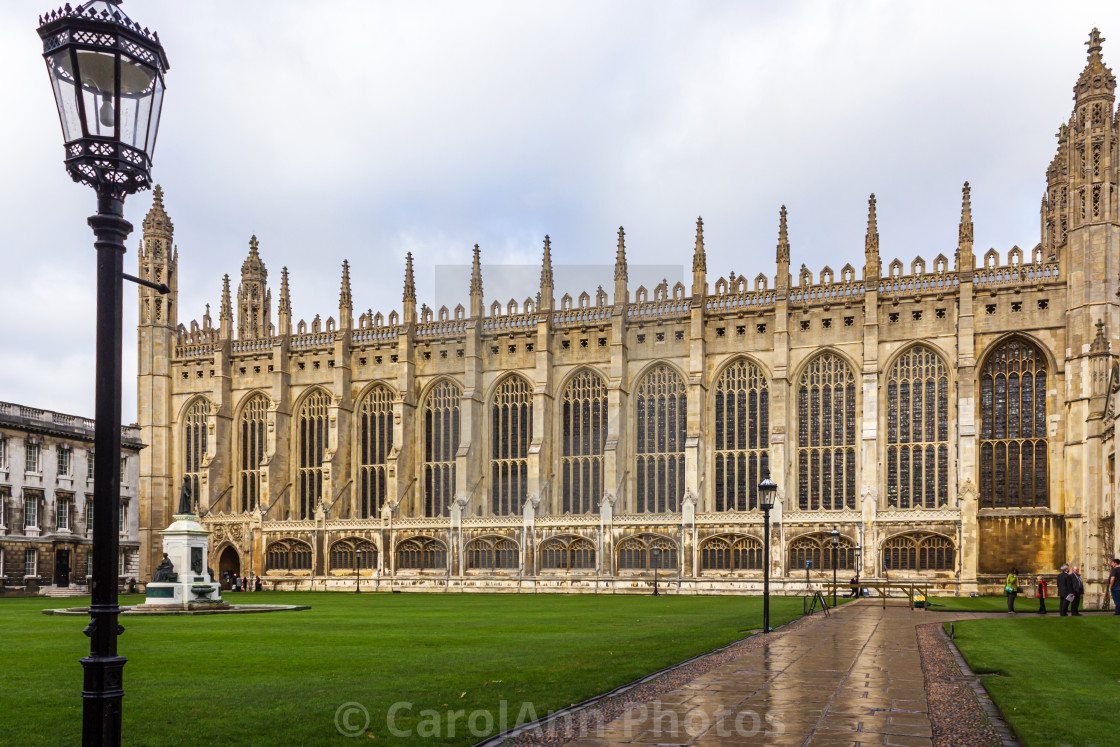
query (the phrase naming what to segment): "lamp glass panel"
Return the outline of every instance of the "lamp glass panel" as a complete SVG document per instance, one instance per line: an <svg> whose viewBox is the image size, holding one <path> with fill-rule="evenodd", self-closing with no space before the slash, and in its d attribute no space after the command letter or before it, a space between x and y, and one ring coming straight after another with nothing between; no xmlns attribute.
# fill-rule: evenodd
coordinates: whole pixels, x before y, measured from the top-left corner
<svg viewBox="0 0 1120 747"><path fill-rule="evenodd" d="M115 76L116 54L93 50L77 50L76 54L85 112L86 136L115 137L116 113L116 85Z"/></svg>
<svg viewBox="0 0 1120 747"><path fill-rule="evenodd" d="M162 105L162 100L164 92L164 83L161 75L156 75L154 79L150 113L147 124L148 130L144 147L149 159L153 158Z"/></svg>
<svg viewBox="0 0 1120 747"><path fill-rule="evenodd" d="M70 142L79 138L83 135L78 107L76 86L71 70L70 55L68 50L63 50L52 55L48 58L47 65L63 130L64 142Z"/></svg>
<svg viewBox="0 0 1120 747"><path fill-rule="evenodd" d="M146 141L149 130L149 120L152 110L156 76L154 71L149 67L128 59L121 59L121 81L120 114L121 125L120 138L122 143L145 151Z"/></svg>

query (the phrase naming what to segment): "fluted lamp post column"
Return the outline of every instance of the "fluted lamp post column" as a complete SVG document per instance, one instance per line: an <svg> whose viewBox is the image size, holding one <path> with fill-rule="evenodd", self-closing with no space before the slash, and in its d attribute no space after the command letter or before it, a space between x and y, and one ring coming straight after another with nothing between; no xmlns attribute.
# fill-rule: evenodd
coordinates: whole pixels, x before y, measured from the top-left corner
<svg viewBox="0 0 1120 747"><path fill-rule="evenodd" d="M777 489L777 485L770 477L769 469L763 471L763 478L757 487L759 506L764 514L763 579L764 583L763 604L763 633L770 633L769 616L769 585L770 563L770 512L773 508Z"/></svg>
<svg viewBox="0 0 1120 747"><path fill-rule="evenodd" d="M658 569L661 559L661 549L655 546L650 550L651 560L654 571L654 579L653 596L659 596L658 585Z"/></svg>
<svg viewBox="0 0 1120 747"><path fill-rule="evenodd" d="M360 593L360 580L361 558L362 552L360 548L356 548L355 555L355 574L356 584L355 593Z"/></svg>
<svg viewBox="0 0 1120 747"><path fill-rule="evenodd" d="M830 542L832 550L833 587L833 608L837 603L837 565L838 549L840 538L840 534L838 530L834 528L830 533Z"/></svg>
<svg viewBox="0 0 1120 747"><path fill-rule="evenodd" d="M133 227L123 216L124 197L151 186L150 172L164 91L164 73L170 68L157 34L132 21L119 9L119 0L94 0L75 7L67 6L41 16L38 30L64 137L64 164L72 179L96 190L98 212L87 220L94 232L97 261L96 361L95 374L94 498L90 622L83 632L90 638L90 655L83 658L83 745L120 745L121 739L124 657L117 654L117 637L123 630L118 621L117 570L118 566L122 366L122 279L130 279L166 294L164 279L141 279L123 274L124 241Z"/></svg>

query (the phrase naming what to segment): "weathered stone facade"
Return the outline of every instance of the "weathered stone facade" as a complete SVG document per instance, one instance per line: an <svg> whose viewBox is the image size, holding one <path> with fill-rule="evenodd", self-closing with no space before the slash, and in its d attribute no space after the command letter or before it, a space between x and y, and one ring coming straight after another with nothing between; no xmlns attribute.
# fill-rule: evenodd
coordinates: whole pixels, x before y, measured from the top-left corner
<svg viewBox="0 0 1120 747"><path fill-rule="evenodd" d="M791 273L785 209L781 211L775 271L708 279L702 222L697 223L691 287L629 288L624 231L618 232L613 291L555 299L550 242L546 236L540 281L522 302L484 304L480 251L475 250L468 308L418 308L409 256L401 311L354 315L348 265L344 262L338 317L292 322L287 270L283 270L274 321L268 276L254 236L237 293L236 329L229 277L224 281L218 322L177 323L177 252L159 188L145 224L139 272L173 288L165 299L140 288L139 410L145 443L141 473L143 573L159 555L157 531L168 525L184 476L195 486L205 523L214 530L213 568L258 573L280 588L336 588L353 583L357 547L370 586L467 589L510 587L573 591L647 589L656 547L661 580L686 593L759 588L763 523L754 488L767 466L780 488L772 525L771 574L779 591L803 588L808 558L813 576L832 574L827 532L839 530L841 577L933 579L953 590L991 589L1012 564L1024 574L1053 572L1062 561L1080 562L1092 584L1106 571L1099 559L1115 550L1112 425L1105 415L1109 372L1115 368L1120 235L1115 78L1101 60L1100 35L1093 31L1087 65L1075 87L1075 107L1047 173L1038 246L975 256L968 183L964 184L958 246L952 256L881 263L874 196L870 197L863 265Z"/></svg>
<svg viewBox="0 0 1120 747"><path fill-rule="evenodd" d="M0 401L0 593L70 589L78 592L88 586L92 540L94 422L88 419ZM122 584L130 578L139 578L138 517L140 430L136 425L122 428L119 543L121 556L118 570Z"/></svg>

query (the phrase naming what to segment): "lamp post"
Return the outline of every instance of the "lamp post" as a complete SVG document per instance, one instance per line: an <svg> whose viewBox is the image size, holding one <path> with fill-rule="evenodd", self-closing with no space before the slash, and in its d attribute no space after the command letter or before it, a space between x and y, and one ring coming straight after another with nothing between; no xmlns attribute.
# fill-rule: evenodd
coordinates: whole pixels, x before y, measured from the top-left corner
<svg viewBox="0 0 1120 747"><path fill-rule="evenodd" d="M355 552L355 570L356 584L355 593L360 593L360 578L361 556L362 552L360 548L357 548Z"/></svg>
<svg viewBox="0 0 1120 747"><path fill-rule="evenodd" d="M854 548L854 555L855 577L856 581L855 590L855 597L859 599L860 595L859 578L862 565L862 545L857 544Z"/></svg>
<svg viewBox="0 0 1120 747"><path fill-rule="evenodd" d="M127 278L166 293L166 284L123 275L124 242L133 227L122 215L125 196L150 187L150 173L164 90L164 74L170 66L157 35L129 19L119 8L117 0L93 0L74 8L69 5L40 17L39 33L64 136L64 164L72 179L96 189L97 213L87 220L95 235L97 270L94 467L94 503L90 621L84 632L90 639L90 655L81 659L84 671L83 704L83 745L120 745L124 657L117 655L117 638L120 632L117 586L121 419L122 279Z"/></svg>
<svg viewBox="0 0 1120 747"><path fill-rule="evenodd" d="M770 477L769 469L764 469L763 478L757 487L759 506L764 511L764 542L763 573L764 588L763 601L763 632L767 634L770 630L769 621L769 582L770 560L770 512L773 507L777 489L777 485Z"/></svg>
<svg viewBox="0 0 1120 747"><path fill-rule="evenodd" d="M833 608L837 603L837 591L836 587L837 581L837 555L840 538L840 533L835 528L830 532L832 552L833 584Z"/></svg>
<svg viewBox="0 0 1120 747"><path fill-rule="evenodd" d="M651 558L654 569L654 583L653 596L659 596L658 585L658 567L660 563L661 554L661 550L658 546L651 549Z"/></svg>

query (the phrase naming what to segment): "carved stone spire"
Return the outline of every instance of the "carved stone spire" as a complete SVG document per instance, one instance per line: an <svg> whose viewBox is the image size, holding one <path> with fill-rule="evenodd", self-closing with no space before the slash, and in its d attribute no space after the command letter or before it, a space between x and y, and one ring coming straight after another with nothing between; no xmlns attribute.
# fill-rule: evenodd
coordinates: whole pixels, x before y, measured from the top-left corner
<svg viewBox="0 0 1120 747"><path fill-rule="evenodd" d="M413 259L412 252L406 253L406 263L404 285L402 297L403 305L403 317L402 321L406 323L414 323L416 320L416 290L414 276Z"/></svg>
<svg viewBox="0 0 1120 747"><path fill-rule="evenodd" d="M255 235L250 238L250 252L242 267L241 280L238 291L238 339L256 339L268 336L270 327L271 297L267 285L267 270L259 255L257 239Z"/></svg>
<svg viewBox="0 0 1120 747"><path fill-rule="evenodd" d="M1095 325L1097 332L1090 346L1090 354L1095 355L1102 355L1109 353L1109 345L1108 340L1105 334L1105 323L1103 319L1098 319Z"/></svg>
<svg viewBox="0 0 1120 747"><path fill-rule="evenodd" d="M618 232L618 241L616 255L616 261L614 273L615 281L615 292L613 301L616 306L623 305L628 302L628 291L627 287L628 275L628 271L625 248L625 235L624 228L620 226Z"/></svg>
<svg viewBox="0 0 1120 747"><path fill-rule="evenodd" d="M483 287L481 271L480 252L479 244L474 244L470 291L470 295L471 317L478 319L483 315Z"/></svg>
<svg viewBox="0 0 1120 747"><path fill-rule="evenodd" d="M177 251L173 246L173 225L164 208L162 188L157 184L154 189L153 202L151 208L143 221L143 234L138 253L138 274L140 278L156 283L166 283L171 291L163 296L145 285L139 287L140 314L138 319L141 325L153 325L175 328L177 320Z"/></svg>
<svg viewBox="0 0 1120 747"><path fill-rule="evenodd" d="M551 253L550 238L547 234L544 239L541 274L540 279L540 291L539 306L542 311L551 311L554 307L554 280Z"/></svg>
<svg viewBox="0 0 1120 747"><path fill-rule="evenodd" d="M696 236L693 260L693 272L692 295L695 300L701 301L706 294L706 253L704 245L703 228L703 222L702 217L698 217L696 227Z"/></svg>
<svg viewBox="0 0 1120 747"><path fill-rule="evenodd" d="M787 216L786 206L782 205L780 209L779 232L776 254L776 271L775 284L778 291L788 291L790 280L789 272L790 252L790 244L788 239Z"/></svg>
<svg viewBox="0 0 1120 747"><path fill-rule="evenodd" d="M1074 87L1074 99L1078 104L1090 99L1107 99L1110 103L1113 99L1117 81L1111 71L1104 63L1101 54L1102 44L1105 40L1097 28L1093 28L1086 43L1088 47L1087 63ZM1106 116L1112 112L1110 106Z"/></svg>
<svg viewBox="0 0 1120 747"><path fill-rule="evenodd" d="M342 267L342 272L339 307L339 329L350 329L353 325L353 307L350 276L348 260L344 260Z"/></svg>
<svg viewBox="0 0 1120 747"><path fill-rule="evenodd" d="M232 306L230 288L230 278L228 274L223 275L223 283L221 295L219 321L221 338L226 340L232 339L233 329Z"/></svg>
<svg viewBox="0 0 1120 747"><path fill-rule="evenodd" d="M278 333L281 335L291 335L291 309L288 268L282 267L281 285L278 306Z"/></svg>
<svg viewBox="0 0 1120 747"><path fill-rule="evenodd" d="M869 196L869 204L867 228L865 239L865 257L864 280L878 279L881 274L881 262L879 256L879 235L877 229L876 200L874 193Z"/></svg>
<svg viewBox="0 0 1120 747"><path fill-rule="evenodd" d="M974 227L972 220L969 182L966 181L962 188L962 204L959 228L959 243L956 258L956 270L970 272L975 266L973 251Z"/></svg>

